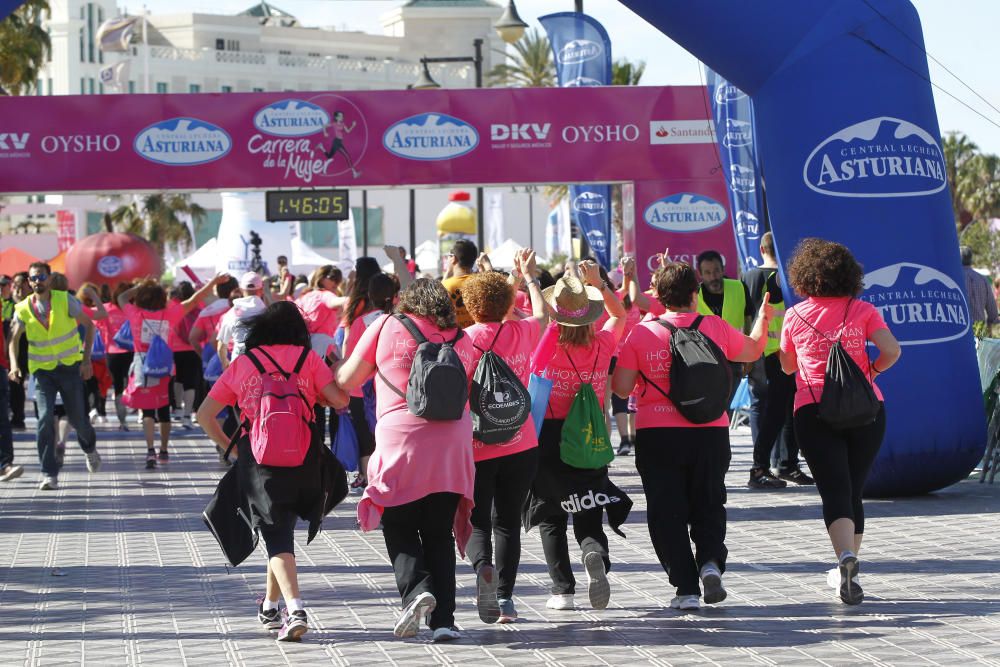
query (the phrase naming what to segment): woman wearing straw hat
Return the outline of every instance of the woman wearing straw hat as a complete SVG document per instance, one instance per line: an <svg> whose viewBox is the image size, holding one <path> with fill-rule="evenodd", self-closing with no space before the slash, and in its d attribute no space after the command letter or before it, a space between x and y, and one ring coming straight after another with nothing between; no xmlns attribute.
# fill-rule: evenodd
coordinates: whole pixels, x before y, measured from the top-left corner
<svg viewBox="0 0 1000 667"><path fill-rule="evenodd" d="M554 383L539 438L539 468L525 512L524 526L538 525L552 584L552 596L547 603L549 609L572 609L574 604L575 581L568 549L567 528L569 513L573 516L574 533L583 553L583 563L589 579L588 591L591 604L596 609L605 609L611 596L606 573L610 566L607 537L603 528L603 512L607 509L613 528L623 522L630 505L626 496L609 483L606 466L592 470L575 469L564 463L560 456L563 424L581 384L590 383L603 407L609 364L624 329L625 310L613 291L602 281L598 265L591 260L579 264L579 276L570 268L554 286L544 289L543 296L558 327L558 342L553 355L545 367L545 376ZM610 498L612 488L618 501L614 506L593 501L595 497ZM610 317L597 332L592 325L605 310ZM581 503L580 498L591 499Z"/></svg>

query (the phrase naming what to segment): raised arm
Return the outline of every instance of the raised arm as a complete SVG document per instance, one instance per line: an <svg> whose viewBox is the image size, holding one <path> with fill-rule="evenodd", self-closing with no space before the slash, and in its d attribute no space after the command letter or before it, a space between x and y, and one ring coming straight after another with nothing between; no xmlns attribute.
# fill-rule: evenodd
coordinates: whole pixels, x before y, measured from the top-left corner
<svg viewBox="0 0 1000 667"><path fill-rule="evenodd" d="M191 297L180 304L185 314L189 313L195 306L203 301L211 292L214 286L228 280L229 278L228 274L220 273L200 287Z"/></svg>
<svg viewBox="0 0 1000 667"><path fill-rule="evenodd" d="M400 290L406 289L413 281L405 261L405 249L401 246L385 246L384 251L391 261L400 284Z"/></svg>
<svg viewBox="0 0 1000 667"><path fill-rule="evenodd" d="M620 339L624 331L626 310L614 292L602 279L598 265L593 260L585 260L579 264L579 273L586 283L600 290L604 301L605 309L609 316L605 329L609 326L614 333L616 340Z"/></svg>
<svg viewBox="0 0 1000 667"><path fill-rule="evenodd" d="M515 257L515 270L525 277L529 296L532 308L532 314L531 318L538 322L541 332L544 332L548 319L539 281L535 276L536 268L536 255L534 251L529 249L522 249Z"/></svg>
<svg viewBox="0 0 1000 667"><path fill-rule="evenodd" d="M762 356L767 343L767 335L769 323L774 316L774 308L770 304L770 294L766 292L749 336L744 334L744 343L741 352L731 361L742 362L754 362Z"/></svg>

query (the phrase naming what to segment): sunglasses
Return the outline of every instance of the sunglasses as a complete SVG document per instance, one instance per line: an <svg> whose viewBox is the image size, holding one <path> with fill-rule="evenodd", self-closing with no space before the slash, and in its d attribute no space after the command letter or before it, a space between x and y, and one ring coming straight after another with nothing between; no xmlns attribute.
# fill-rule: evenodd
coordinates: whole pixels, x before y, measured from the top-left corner
<svg viewBox="0 0 1000 667"><path fill-rule="evenodd" d="M43 282L48 279L49 276L45 274L35 274L37 275L29 276L28 280L32 282L38 283L39 282Z"/></svg>

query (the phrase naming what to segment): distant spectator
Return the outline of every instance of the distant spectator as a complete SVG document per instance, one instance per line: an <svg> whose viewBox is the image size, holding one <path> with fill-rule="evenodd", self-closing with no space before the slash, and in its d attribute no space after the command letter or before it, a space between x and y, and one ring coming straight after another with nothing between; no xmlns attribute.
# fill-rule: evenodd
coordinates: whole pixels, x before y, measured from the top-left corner
<svg viewBox="0 0 1000 667"><path fill-rule="evenodd" d="M978 323L983 322L992 325L1000 322L1000 317L995 297L991 292L989 279L972 268L973 253L971 247L962 245L960 249L961 259L965 281L965 289L968 300L971 319L974 326Z"/></svg>

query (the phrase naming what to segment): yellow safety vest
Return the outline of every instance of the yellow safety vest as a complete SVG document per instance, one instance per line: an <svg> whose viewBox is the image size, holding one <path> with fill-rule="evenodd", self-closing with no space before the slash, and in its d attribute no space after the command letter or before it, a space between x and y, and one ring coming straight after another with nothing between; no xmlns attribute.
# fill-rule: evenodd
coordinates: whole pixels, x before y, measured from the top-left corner
<svg viewBox="0 0 1000 667"><path fill-rule="evenodd" d="M68 366L81 362L83 357L81 343L76 319L69 316L67 291L52 290L48 325L47 329L38 319L31 305L31 295L15 306L15 311L19 319L25 323L28 346L28 359L29 371L33 374L39 370L54 370L59 364Z"/></svg>
<svg viewBox="0 0 1000 667"><path fill-rule="evenodd" d="M725 278L724 284L722 318L739 331L743 332L745 323L746 295L742 281ZM714 315L713 311L708 307L703 298L703 287L699 287L697 311L703 315Z"/></svg>
<svg viewBox="0 0 1000 667"><path fill-rule="evenodd" d="M784 300L771 304L775 312L775 317L769 322L769 326L767 334L767 343L765 348L764 357L769 356L778 350L780 346L780 335L786 310ZM761 297L768 292L767 285L768 276L764 283L763 291ZM778 272L775 268L774 273Z"/></svg>

